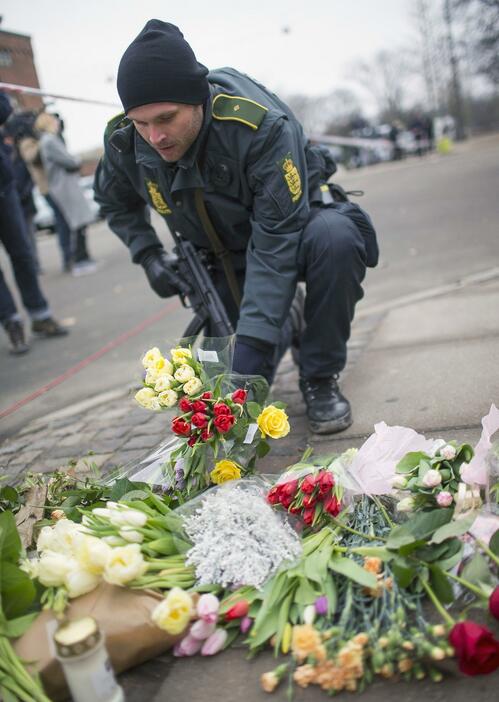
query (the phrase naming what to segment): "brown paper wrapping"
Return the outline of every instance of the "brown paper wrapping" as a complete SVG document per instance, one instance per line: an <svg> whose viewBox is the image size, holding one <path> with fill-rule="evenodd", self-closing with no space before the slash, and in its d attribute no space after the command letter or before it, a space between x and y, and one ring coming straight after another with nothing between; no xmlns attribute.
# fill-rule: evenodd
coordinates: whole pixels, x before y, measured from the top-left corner
<svg viewBox="0 0 499 702"><path fill-rule="evenodd" d="M106 646L115 672L120 673L160 654L171 648L184 635L172 636L159 629L151 620L151 612L162 598L159 594L149 591L126 589L102 583L95 590L72 601L67 610L68 619L77 619L84 616L92 616L98 623L100 629L105 635ZM33 668L40 673L47 695L56 702L67 699L69 695L62 668L52 653L52 648L49 644L47 627L54 618L53 612L44 611L37 618L26 633L15 642L14 649L24 662L33 663Z"/></svg>

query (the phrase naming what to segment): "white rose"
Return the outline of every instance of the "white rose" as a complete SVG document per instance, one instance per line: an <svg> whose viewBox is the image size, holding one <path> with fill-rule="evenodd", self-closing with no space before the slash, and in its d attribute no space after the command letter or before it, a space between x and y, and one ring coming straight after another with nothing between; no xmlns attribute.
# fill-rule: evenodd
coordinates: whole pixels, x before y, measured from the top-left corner
<svg viewBox="0 0 499 702"><path fill-rule="evenodd" d="M128 544L127 546L118 547L113 549L107 561L103 576L108 583L122 586L131 581L142 576L147 569L147 565L144 561L139 544Z"/></svg>
<svg viewBox="0 0 499 702"><path fill-rule="evenodd" d="M144 536L139 532L128 526L125 526L120 529L119 533L122 538L127 542L132 543L142 543Z"/></svg>
<svg viewBox="0 0 499 702"><path fill-rule="evenodd" d="M203 386L202 382L199 378L195 377L186 382L183 387L184 393L190 396L195 394L199 392Z"/></svg>
<svg viewBox="0 0 499 702"><path fill-rule="evenodd" d="M402 489L406 488L407 484L407 479L401 475L396 475L392 480L392 487L396 489Z"/></svg>
<svg viewBox="0 0 499 702"><path fill-rule="evenodd" d="M163 392L170 389L173 381L174 383L174 377L169 374L159 375L154 385L154 390L159 393Z"/></svg>
<svg viewBox="0 0 499 702"><path fill-rule="evenodd" d="M174 378L180 383L184 383L191 379L195 377L195 371L191 366L187 365L181 365L174 374Z"/></svg>
<svg viewBox="0 0 499 702"><path fill-rule="evenodd" d="M105 542L98 538L90 536L84 536L79 541L75 549L75 557L80 567L92 575L101 575L105 567L106 563L111 551L111 547Z"/></svg>
<svg viewBox="0 0 499 702"><path fill-rule="evenodd" d="M146 352L142 359L142 364L145 369L147 369L154 365L156 361L160 359L162 355L158 347L153 347Z"/></svg>
<svg viewBox="0 0 499 702"><path fill-rule="evenodd" d="M440 455L443 459L447 460L451 460L455 458L456 454L456 448L453 446L448 444L444 446L444 447L440 449Z"/></svg>
<svg viewBox="0 0 499 702"><path fill-rule="evenodd" d="M165 390L164 392L160 392L158 396L158 400L160 405L169 408L174 406L177 402L178 398L178 394L173 390Z"/></svg>
<svg viewBox="0 0 499 702"><path fill-rule="evenodd" d="M47 587L58 587L64 584L67 573L76 566L76 561L62 553L49 551L45 551L40 558L38 564L38 578L41 583Z"/></svg>
<svg viewBox="0 0 499 702"><path fill-rule="evenodd" d="M170 355L173 363L177 364L181 364L185 363L185 360L192 358L192 354L189 349L185 348L178 347L170 350Z"/></svg>
<svg viewBox="0 0 499 702"><path fill-rule="evenodd" d="M64 583L68 593L69 598L75 598L94 590L101 581L100 577L85 570L77 567L69 571L66 575Z"/></svg>
<svg viewBox="0 0 499 702"><path fill-rule="evenodd" d="M422 484L426 487L431 488L435 487L438 485L440 485L442 480L440 472L438 470L430 469L424 476L422 480Z"/></svg>
<svg viewBox="0 0 499 702"><path fill-rule="evenodd" d="M408 497L399 501L396 506L397 511L402 512L412 512L414 508L415 502L414 504L414 499L412 497Z"/></svg>
<svg viewBox="0 0 499 702"><path fill-rule="evenodd" d="M135 394L135 399L138 404L147 409L152 409L152 402L156 399L156 395L155 391L151 388L144 387Z"/></svg>

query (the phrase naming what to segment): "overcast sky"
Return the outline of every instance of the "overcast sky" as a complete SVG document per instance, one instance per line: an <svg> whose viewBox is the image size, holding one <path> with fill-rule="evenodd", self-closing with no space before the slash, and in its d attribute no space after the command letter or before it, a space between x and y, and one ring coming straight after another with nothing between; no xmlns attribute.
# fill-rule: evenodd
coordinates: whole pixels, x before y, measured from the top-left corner
<svg viewBox="0 0 499 702"><path fill-rule="evenodd" d="M3 29L31 35L41 88L57 93L117 102L117 109L59 101L53 105L65 118L67 142L71 150L78 151L99 145L106 121L119 111L119 101L115 86L115 76L121 55L149 18L158 18L178 25L193 48L199 61L211 68L229 65L248 73L275 91L285 94L295 93L326 94L337 88L349 86L348 65L356 58L367 58L378 50L396 48L410 42L414 35L414 27L411 17L412 0L266 0L236 1L232 0L178 0L174 3L154 0L2 0Z"/></svg>

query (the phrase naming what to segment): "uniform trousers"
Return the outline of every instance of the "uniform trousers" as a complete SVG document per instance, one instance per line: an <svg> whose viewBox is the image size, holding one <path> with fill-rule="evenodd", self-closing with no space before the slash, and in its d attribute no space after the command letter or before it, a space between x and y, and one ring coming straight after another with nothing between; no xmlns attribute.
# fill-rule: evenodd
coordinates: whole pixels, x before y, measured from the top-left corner
<svg viewBox="0 0 499 702"><path fill-rule="evenodd" d="M347 346L356 303L363 297L362 283L366 272L366 250L363 237L353 221L333 208L325 206L313 206L308 222L303 231L297 259L297 269L299 280L305 282L306 292L304 315L306 327L300 339L300 375L305 378L329 377L342 372L347 360ZM235 329L239 312L233 300L222 270L217 267L213 273L215 285L226 307L230 319ZM283 354L291 344L293 333L291 318L287 318L282 328L280 340L271 363L275 369ZM245 271L240 266L240 257L234 260L241 291L244 285Z"/></svg>
<svg viewBox="0 0 499 702"><path fill-rule="evenodd" d="M30 316L34 320L44 319L50 316L49 306L39 286L35 262L29 240L18 194L12 182L0 194L0 241L4 246L10 259L15 279L24 305ZM4 324L10 320L19 318L14 299L5 281L2 271L0 269L0 323Z"/></svg>

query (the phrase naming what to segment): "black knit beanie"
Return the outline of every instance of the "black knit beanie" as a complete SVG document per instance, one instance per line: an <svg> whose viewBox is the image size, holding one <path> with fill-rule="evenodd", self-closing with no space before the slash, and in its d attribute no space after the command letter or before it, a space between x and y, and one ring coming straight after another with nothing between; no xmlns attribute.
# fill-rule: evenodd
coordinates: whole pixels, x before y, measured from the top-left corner
<svg viewBox="0 0 499 702"><path fill-rule="evenodd" d="M197 61L191 48L175 25L152 18L126 50L120 62L117 80L117 87L125 113L135 107L153 103L165 102L182 103L195 105L203 103L209 94L209 86L206 76L209 70Z"/></svg>

